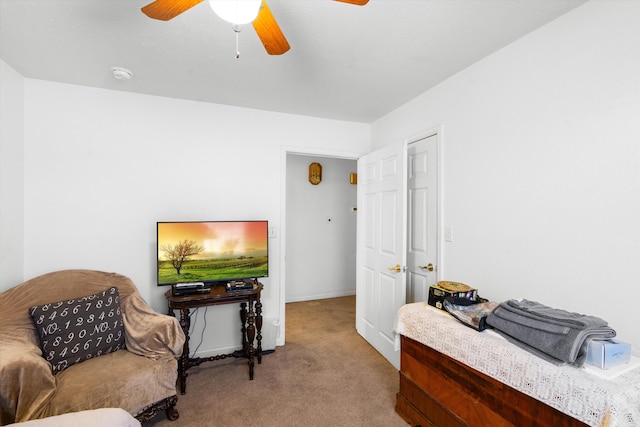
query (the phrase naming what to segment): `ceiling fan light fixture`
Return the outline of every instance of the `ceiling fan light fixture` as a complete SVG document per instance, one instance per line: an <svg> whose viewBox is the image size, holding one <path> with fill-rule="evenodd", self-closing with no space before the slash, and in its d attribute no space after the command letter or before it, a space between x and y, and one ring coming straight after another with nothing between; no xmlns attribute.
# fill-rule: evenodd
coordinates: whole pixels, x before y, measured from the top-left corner
<svg viewBox="0 0 640 427"><path fill-rule="evenodd" d="M235 25L240 25L249 23L255 20L259 12L262 1L260 0L209 0L209 3L214 12L222 19Z"/></svg>

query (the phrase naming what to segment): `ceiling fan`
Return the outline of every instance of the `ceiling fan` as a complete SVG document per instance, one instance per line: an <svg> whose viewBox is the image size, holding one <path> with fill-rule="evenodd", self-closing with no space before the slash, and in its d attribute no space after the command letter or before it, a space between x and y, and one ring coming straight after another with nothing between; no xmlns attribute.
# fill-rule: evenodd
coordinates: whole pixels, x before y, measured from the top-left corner
<svg viewBox="0 0 640 427"><path fill-rule="evenodd" d="M271 12L264 0L261 0L261 4L256 18L252 22L253 27L269 55L280 55L288 51L290 48L289 44ZM144 14L151 18L166 21L170 20L203 1L204 0L156 0L141 9ZM334 0L346 3L363 6L370 0Z"/></svg>

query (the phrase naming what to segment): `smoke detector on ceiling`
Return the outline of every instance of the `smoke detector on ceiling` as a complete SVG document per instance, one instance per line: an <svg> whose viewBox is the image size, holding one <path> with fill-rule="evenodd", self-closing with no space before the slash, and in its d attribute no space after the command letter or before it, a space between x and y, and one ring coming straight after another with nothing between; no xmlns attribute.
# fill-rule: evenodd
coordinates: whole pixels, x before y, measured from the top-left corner
<svg viewBox="0 0 640 427"><path fill-rule="evenodd" d="M129 80L132 76L132 72L126 68L114 66L115 67L111 67L112 74L115 79L122 80Z"/></svg>

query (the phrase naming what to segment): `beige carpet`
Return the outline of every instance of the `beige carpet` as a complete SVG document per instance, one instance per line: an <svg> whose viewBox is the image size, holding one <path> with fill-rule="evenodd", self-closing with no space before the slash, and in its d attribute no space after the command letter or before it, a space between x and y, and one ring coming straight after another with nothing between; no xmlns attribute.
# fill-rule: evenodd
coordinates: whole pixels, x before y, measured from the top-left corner
<svg viewBox="0 0 640 427"><path fill-rule="evenodd" d="M262 427L279 426L315 427L356 426L407 427L406 423L395 413L394 408L399 379L397 370L355 332L355 296L286 304L286 345L263 357L261 366L256 363L254 380L249 382L247 359L228 359L204 363L189 370L186 395L178 395L179 420L172 422L167 420L163 412L150 422L145 423L145 427L258 426Z"/></svg>

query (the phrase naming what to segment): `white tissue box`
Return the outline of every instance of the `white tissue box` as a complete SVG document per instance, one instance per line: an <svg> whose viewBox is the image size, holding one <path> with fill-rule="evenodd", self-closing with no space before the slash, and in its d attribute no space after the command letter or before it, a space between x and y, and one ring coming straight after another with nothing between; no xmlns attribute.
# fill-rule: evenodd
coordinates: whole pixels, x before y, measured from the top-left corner
<svg viewBox="0 0 640 427"><path fill-rule="evenodd" d="M600 341L594 340L589 343L587 353L586 363L597 367L603 370L609 369L629 362L631 353L631 345L627 343L613 339L608 340L602 340Z"/></svg>

